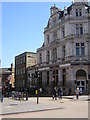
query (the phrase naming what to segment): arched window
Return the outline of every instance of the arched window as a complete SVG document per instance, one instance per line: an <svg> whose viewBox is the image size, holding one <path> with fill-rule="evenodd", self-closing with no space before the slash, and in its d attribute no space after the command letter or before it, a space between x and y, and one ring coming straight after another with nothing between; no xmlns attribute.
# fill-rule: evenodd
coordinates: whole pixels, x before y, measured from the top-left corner
<svg viewBox="0 0 90 120"><path fill-rule="evenodd" d="M77 71L76 74L76 79L84 79L85 81L86 77L86 72L83 70L81 69Z"/></svg>

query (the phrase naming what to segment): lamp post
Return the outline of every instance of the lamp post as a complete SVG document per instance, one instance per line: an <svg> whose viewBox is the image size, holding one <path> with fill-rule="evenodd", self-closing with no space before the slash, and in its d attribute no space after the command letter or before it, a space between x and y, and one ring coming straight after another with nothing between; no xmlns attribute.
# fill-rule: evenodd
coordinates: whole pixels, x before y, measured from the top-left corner
<svg viewBox="0 0 90 120"><path fill-rule="evenodd" d="M38 96L39 94L39 90L38 92L39 86L39 73L37 65L35 69L35 74L37 81L37 88L36 92L37 98L37 105L39 102Z"/></svg>

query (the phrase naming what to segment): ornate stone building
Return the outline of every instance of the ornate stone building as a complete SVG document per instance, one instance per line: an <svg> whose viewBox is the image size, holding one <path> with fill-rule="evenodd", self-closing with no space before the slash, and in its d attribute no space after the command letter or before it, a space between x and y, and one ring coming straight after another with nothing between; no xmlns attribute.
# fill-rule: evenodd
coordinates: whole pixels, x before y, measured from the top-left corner
<svg viewBox="0 0 90 120"><path fill-rule="evenodd" d="M47 25L44 30L44 43L42 47L38 49L37 50L37 61L38 69L40 73L41 80L42 86L47 92L50 91L52 91L52 88L56 86L62 86L63 88L64 94L68 94L69 89L71 88L73 93L76 87L82 88L83 89L83 93L87 91L88 89L88 82L90 74L89 72L90 56L90 10L90 6L87 4L89 3L81 2L73 2L72 5L62 10L56 7L55 5L50 8L51 14Z"/></svg>

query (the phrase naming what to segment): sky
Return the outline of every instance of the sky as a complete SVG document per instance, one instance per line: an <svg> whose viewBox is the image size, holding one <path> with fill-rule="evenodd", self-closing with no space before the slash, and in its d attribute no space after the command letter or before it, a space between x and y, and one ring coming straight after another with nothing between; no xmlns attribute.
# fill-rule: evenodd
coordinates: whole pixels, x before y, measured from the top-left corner
<svg viewBox="0 0 90 120"><path fill-rule="evenodd" d="M28 52L36 52L38 48L40 48L42 45L44 41L44 36L43 31L44 33L44 28L46 27L48 20L50 16L50 10L51 6L56 5L56 7L60 8L63 10L65 5L67 7L73 3L71 2L3 2L2 5L2 61L1 68L10 67L11 63L15 64L15 56L16 56L22 53L27 51Z"/></svg>

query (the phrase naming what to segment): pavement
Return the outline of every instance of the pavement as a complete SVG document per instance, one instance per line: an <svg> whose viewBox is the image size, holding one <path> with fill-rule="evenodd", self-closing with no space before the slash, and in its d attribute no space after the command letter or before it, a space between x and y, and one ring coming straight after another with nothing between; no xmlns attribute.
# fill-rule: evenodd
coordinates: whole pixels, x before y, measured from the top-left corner
<svg viewBox="0 0 90 120"><path fill-rule="evenodd" d="M3 103L0 103L0 114L4 115L13 114L23 113L32 112L42 111L53 110L63 109L65 108L64 103L69 101L70 102L76 102L76 98L75 96L63 96L63 98L61 101L60 99L54 100L50 97L39 97L39 104L37 104L37 99L36 97L32 97L27 100L29 101L23 101L15 100L11 98L4 98L4 99ZM80 96L78 100L77 101L78 102L80 103L81 101L84 102L88 100L88 96ZM87 108L88 110L88 105Z"/></svg>

